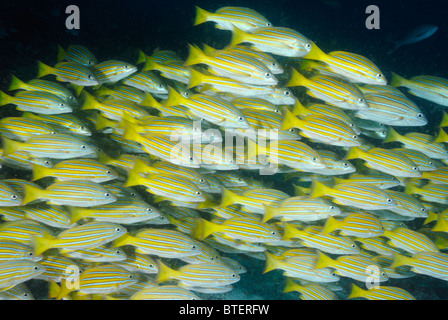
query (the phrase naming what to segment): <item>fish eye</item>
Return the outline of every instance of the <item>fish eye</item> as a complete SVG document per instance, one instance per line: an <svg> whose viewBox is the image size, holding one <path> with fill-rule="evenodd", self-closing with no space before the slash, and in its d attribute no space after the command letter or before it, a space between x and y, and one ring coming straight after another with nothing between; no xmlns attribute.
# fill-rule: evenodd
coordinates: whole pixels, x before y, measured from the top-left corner
<svg viewBox="0 0 448 320"><path fill-rule="evenodd" d="M329 210L334 210L336 208L333 206L328 207L331 209Z"/></svg>
<svg viewBox="0 0 448 320"><path fill-rule="evenodd" d="M286 96L288 96L292 93L290 91L286 90L285 89L284 94Z"/></svg>
<svg viewBox="0 0 448 320"><path fill-rule="evenodd" d="M161 84L160 83L157 87L160 89L163 89L165 87Z"/></svg>
<svg viewBox="0 0 448 320"><path fill-rule="evenodd" d="M85 145L81 145L81 149L86 149L88 147Z"/></svg>
<svg viewBox="0 0 448 320"><path fill-rule="evenodd" d="M151 208L147 208L146 210L149 214L150 212L151 214L152 210Z"/></svg>
<svg viewBox="0 0 448 320"><path fill-rule="evenodd" d="M418 113L417 116L418 118L422 118L423 116L423 114L422 113Z"/></svg>
<svg viewBox="0 0 448 320"><path fill-rule="evenodd" d="M356 248L356 245L354 244L351 245L352 248Z"/></svg>
<svg viewBox="0 0 448 320"><path fill-rule="evenodd" d="M60 103L59 106L61 107L65 107L65 104L64 103Z"/></svg>
<svg viewBox="0 0 448 320"><path fill-rule="evenodd" d="M377 76L376 74L377 78L382 78L384 76L381 74L377 74Z"/></svg>
<svg viewBox="0 0 448 320"><path fill-rule="evenodd" d="M34 266L33 270L34 268L34 271L36 271L40 270L39 266Z"/></svg>
<svg viewBox="0 0 448 320"><path fill-rule="evenodd" d="M419 169L417 167L413 167L412 169L413 171L417 171Z"/></svg>
<svg viewBox="0 0 448 320"><path fill-rule="evenodd" d="M128 69L130 67L128 65L124 65L124 69Z"/></svg>
<svg viewBox="0 0 448 320"><path fill-rule="evenodd" d="M387 201L387 203L392 203L393 200L389 198L385 201Z"/></svg>
<svg viewBox="0 0 448 320"><path fill-rule="evenodd" d="M349 165L347 164L349 163L344 162L343 165L346 169Z"/></svg>
<svg viewBox="0 0 448 320"><path fill-rule="evenodd" d="M315 157L313 157L312 160L314 162L316 162L318 159Z"/></svg>
<svg viewBox="0 0 448 320"><path fill-rule="evenodd" d="M265 73L265 76L266 78L270 78L272 76L271 73Z"/></svg>
<svg viewBox="0 0 448 320"><path fill-rule="evenodd" d="M111 174L112 172L109 170L106 171L107 174Z"/></svg>
<svg viewBox="0 0 448 320"><path fill-rule="evenodd" d="M191 248L192 249L196 249L196 245L192 245Z"/></svg>
<svg viewBox="0 0 448 320"><path fill-rule="evenodd" d="M133 275L129 275L129 277L127 278L132 279L133 277Z"/></svg>
<svg viewBox="0 0 448 320"><path fill-rule="evenodd" d="M197 190L196 195L201 195L201 193L202 192L198 191Z"/></svg>
<svg viewBox="0 0 448 320"><path fill-rule="evenodd" d="M88 78L92 80L95 78L91 75L88 75Z"/></svg>
<svg viewBox="0 0 448 320"><path fill-rule="evenodd" d="M118 227L114 230L116 230L116 232L120 232L121 230L122 229Z"/></svg>
<svg viewBox="0 0 448 320"><path fill-rule="evenodd" d="M277 232L273 231L272 230L271 235L276 235L276 233Z"/></svg>
<svg viewBox="0 0 448 320"><path fill-rule="evenodd" d="M429 164L432 165L435 163L431 161L430 160Z"/></svg>
<svg viewBox="0 0 448 320"><path fill-rule="evenodd" d="M11 199L14 200L15 200L19 197L18 196L14 194L15 195L11 195Z"/></svg>
<svg viewBox="0 0 448 320"><path fill-rule="evenodd" d="M273 62L271 65L274 67L277 67L277 63Z"/></svg>
<svg viewBox="0 0 448 320"><path fill-rule="evenodd" d="M295 132L295 130L296 129L292 128L288 130L291 132Z"/></svg>
<svg viewBox="0 0 448 320"><path fill-rule="evenodd" d="M240 116L236 119L241 122L242 120L243 122L244 118Z"/></svg>
<svg viewBox="0 0 448 320"><path fill-rule="evenodd" d="M362 98L358 99L359 104L360 103L363 103L365 101L363 100L365 99Z"/></svg>
<svg viewBox="0 0 448 320"><path fill-rule="evenodd" d="M355 135L351 138L356 139L357 139L357 135Z"/></svg>
<svg viewBox="0 0 448 320"><path fill-rule="evenodd" d="M242 178L238 178L237 180L238 182L242 182L244 180Z"/></svg>
<svg viewBox="0 0 448 320"><path fill-rule="evenodd" d="M121 254L121 250L116 250L115 253L117 254Z"/></svg>
<svg viewBox="0 0 448 320"><path fill-rule="evenodd" d="M68 98L69 100L73 100L76 98L73 96L69 96Z"/></svg>
<svg viewBox="0 0 448 320"><path fill-rule="evenodd" d="M424 208L419 209L422 211L420 212L426 212L426 209Z"/></svg>
<svg viewBox="0 0 448 320"><path fill-rule="evenodd" d="M33 256L33 252L29 252L28 255L28 256L32 257Z"/></svg>
<svg viewBox="0 0 448 320"><path fill-rule="evenodd" d="M311 48L311 44L307 43L305 46L305 48Z"/></svg>
<svg viewBox="0 0 448 320"><path fill-rule="evenodd" d="M267 27L271 27L273 25L269 22L267 22L266 25Z"/></svg>
<svg viewBox="0 0 448 320"><path fill-rule="evenodd" d="M23 293L23 297L28 297L28 293Z"/></svg>
<svg viewBox="0 0 448 320"><path fill-rule="evenodd" d="M191 156L189 159L190 162L193 162L194 160L193 156L192 158Z"/></svg>
<svg viewBox="0 0 448 320"><path fill-rule="evenodd" d="M279 113L281 111L277 109L274 110L275 113Z"/></svg>
<svg viewBox="0 0 448 320"><path fill-rule="evenodd" d="M106 197L110 197L110 193L105 193L104 196Z"/></svg>

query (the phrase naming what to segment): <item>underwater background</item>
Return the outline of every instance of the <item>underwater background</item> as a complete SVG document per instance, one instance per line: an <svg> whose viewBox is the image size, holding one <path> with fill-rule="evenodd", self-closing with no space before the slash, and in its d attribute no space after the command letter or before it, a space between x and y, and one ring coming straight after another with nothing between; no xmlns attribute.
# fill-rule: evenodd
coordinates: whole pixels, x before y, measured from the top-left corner
<svg viewBox="0 0 448 320"><path fill-rule="evenodd" d="M390 78L390 70L407 77L424 74L448 78L447 36L446 1L388 1L300 0L214 1L166 0L162 1L144 0L110 1L97 0L93 1L62 0L20 1L0 1L0 90L7 91L12 73L22 79L33 79L37 73L37 59L53 66L57 61L57 45L67 48L70 44L80 44L89 48L99 60L115 59L136 63L139 49L151 54L155 49L171 49L184 59L188 54L188 44L199 44L206 43L214 47L221 48L229 44L231 32L214 29L212 22L193 27L196 6L212 11L225 6L239 6L251 8L268 18L274 25L295 29L312 40L324 51L341 50L358 53L370 59ZM210 299L298 299L298 292L283 293L285 278L280 270L275 270L263 275L264 262L244 256L231 256L245 266L249 272L243 274L230 293L207 295ZM418 299L448 299L448 282L417 274L409 279L389 279L387 285L400 287L410 292ZM412 29L424 24L433 24L439 27L438 31L431 37L415 44L403 46L391 55L387 53L393 46L393 41L403 38ZM442 107L414 96L413 101L420 107L428 119L428 125L423 128L425 133L436 135L437 124L442 114ZM69 5L77 5L80 10L80 30L67 30L65 26L66 15L65 8ZM380 29L367 29L364 22L368 16L365 12L366 7L373 4L380 8ZM44 298L47 291L46 282L35 280L29 282L29 286L36 298ZM12 110L10 105L0 110L0 117L5 117ZM348 289L349 279L341 278L340 284ZM0 173L4 175L8 167L3 166ZM282 185L282 181L274 180L275 185ZM263 179L279 179L275 176Z"/></svg>

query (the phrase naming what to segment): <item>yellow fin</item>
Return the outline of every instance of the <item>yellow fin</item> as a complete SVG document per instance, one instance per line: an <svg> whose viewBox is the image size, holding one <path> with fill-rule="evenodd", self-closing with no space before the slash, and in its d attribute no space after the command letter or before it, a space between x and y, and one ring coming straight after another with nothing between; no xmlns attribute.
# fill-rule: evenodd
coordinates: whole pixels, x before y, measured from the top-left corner
<svg viewBox="0 0 448 320"><path fill-rule="evenodd" d="M196 14L194 22L194 26L204 23L208 21L208 17L213 14L197 6L196 7Z"/></svg>
<svg viewBox="0 0 448 320"><path fill-rule="evenodd" d="M1 91L0 92L0 106L2 106L10 103L14 103L15 98Z"/></svg>
<svg viewBox="0 0 448 320"><path fill-rule="evenodd" d="M212 234L222 229L222 225L200 218L196 218L195 221L195 227L193 228L191 236L195 239L203 240Z"/></svg>
<svg viewBox="0 0 448 320"><path fill-rule="evenodd" d="M332 190L332 188L327 186L320 182L314 179L313 178L312 184L312 188L310 196L311 199L330 195Z"/></svg>
<svg viewBox="0 0 448 320"><path fill-rule="evenodd" d="M158 267L159 271L156 279L157 283L165 282L170 280L179 272L169 267L162 262L163 261L158 260Z"/></svg>
<svg viewBox="0 0 448 320"><path fill-rule="evenodd" d="M292 71L290 79L287 83L286 85L287 87L300 86L306 86L309 82L309 81L305 76L300 73L294 68L292 68Z"/></svg>
<svg viewBox="0 0 448 320"><path fill-rule="evenodd" d="M198 64L203 63L207 56L199 47L189 44L189 54L185 62L184 61L184 66L188 66Z"/></svg>
<svg viewBox="0 0 448 320"><path fill-rule="evenodd" d="M341 221L337 220L331 216L330 215L327 219L325 224L321 232L323 234L331 233L332 232L340 228L342 223Z"/></svg>
<svg viewBox="0 0 448 320"><path fill-rule="evenodd" d="M12 75L11 83L8 89L8 91L18 90L19 89L23 89L27 87L27 84L18 78L16 76Z"/></svg>
<svg viewBox="0 0 448 320"><path fill-rule="evenodd" d="M32 239L34 251L35 256L41 255L41 254L49 249L51 249L55 243L56 243L57 239L47 233L43 233L45 234L41 238L41 236L37 237L37 236Z"/></svg>
<svg viewBox="0 0 448 320"><path fill-rule="evenodd" d="M363 289L358 286L357 286L353 283L352 282L352 287L350 295L346 298L349 299L351 299L355 298L364 297L364 294L368 291Z"/></svg>
<svg viewBox="0 0 448 320"><path fill-rule="evenodd" d="M265 254L266 254L265 267L263 271L263 274L268 272L279 268L284 263L278 257L266 251Z"/></svg>
<svg viewBox="0 0 448 320"><path fill-rule="evenodd" d="M47 168L47 167L36 164L33 164L33 174L32 181L35 181L52 175L52 171L54 171L50 168Z"/></svg>
<svg viewBox="0 0 448 320"><path fill-rule="evenodd" d="M304 57L305 59L318 60L324 62L328 57L328 55L321 50L313 41L312 43L312 47L309 53Z"/></svg>
<svg viewBox="0 0 448 320"><path fill-rule="evenodd" d="M37 78L40 78L50 74L53 74L55 70L56 69L52 67L48 65L47 65L40 61L38 61L38 73Z"/></svg>
<svg viewBox="0 0 448 320"><path fill-rule="evenodd" d="M318 256L317 261L315 267L315 269L325 268L334 266L336 261L321 252L318 252Z"/></svg>
<svg viewBox="0 0 448 320"><path fill-rule="evenodd" d="M250 36L250 34L240 29L235 26L233 26L231 44L230 42L230 46L233 46L241 43L247 41Z"/></svg>
<svg viewBox="0 0 448 320"><path fill-rule="evenodd" d="M60 62L64 60L66 55L66 52L61 45L58 44L57 46L58 50L57 55L57 62Z"/></svg>
<svg viewBox="0 0 448 320"><path fill-rule="evenodd" d="M406 79L393 72L391 72L391 76L390 85L394 87L399 87L404 85L406 81Z"/></svg>

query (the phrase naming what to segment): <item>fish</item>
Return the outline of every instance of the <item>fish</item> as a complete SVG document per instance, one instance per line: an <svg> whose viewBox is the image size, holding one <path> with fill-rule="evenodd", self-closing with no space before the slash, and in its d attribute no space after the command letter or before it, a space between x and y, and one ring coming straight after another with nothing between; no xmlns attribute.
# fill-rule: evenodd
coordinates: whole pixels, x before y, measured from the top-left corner
<svg viewBox="0 0 448 320"><path fill-rule="evenodd" d="M137 67L129 63L123 61L117 60L108 60L96 64L92 66L91 70L94 76L97 80L99 84L114 83L131 75L137 71Z"/></svg>
<svg viewBox="0 0 448 320"><path fill-rule="evenodd" d="M435 25L431 24L425 24L417 27L412 30L402 39L394 42L394 46L389 52L388 50L388 54L392 54L393 53L399 48L404 45L408 45L416 43L421 41L430 37L437 32L437 31L439 27Z"/></svg>
<svg viewBox="0 0 448 320"><path fill-rule="evenodd" d="M308 199L301 196L297 196L295 197L290 197L284 200L277 206L264 205L265 211L262 222L266 222L272 219L280 219L284 221L296 220L301 221L315 221L325 219L329 216L339 215L341 212L340 208L334 205L330 201L320 198L312 199Z"/></svg>
<svg viewBox="0 0 448 320"><path fill-rule="evenodd" d="M338 146L360 146L361 144L356 133L349 124L331 116L311 115L305 117L301 119L293 115L290 111L285 108L284 116L281 128L283 131L292 128L298 128L301 135L315 141L318 141L326 144Z"/></svg>
<svg viewBox="0 0 448 320"><path fill-rule="evenodd" d="M287 278L285 286L283 292L289 292L296 291L300 293L300 300L338 300L337 295L329 289L322 285L317 283L312 283L300 284L296 282L290 278Z"/></svg>
<svg viewBox="0 0 448 320"><path fill-rule="evenodd" d="M12 140L26 141L34 135L55 134L56 130L50 125L41 122L36 120L20 117L7 117L0 120L0 133L4 136Z"/></svg>
<svg viewBox="0 0 448 320"><path fill-rule="evenodd" d="M110 203L117 201L116 196L100 184L91 181L83 180L76 181L68 181L56 182L52 184L45 189L40 188L30 185L25 185L24 188L25 195L21 204L26 204L36 200L47 202L51 204L62 205L68 205L86 207Z"/></svg>
<svg viewBox="0 0 448 320"><path fill-rule="evenodd" d="M312 42L311 49L305 57L306 59L317 60L325 63L328 67L330 69L336 73L348 79L352 82L358 83L378 85L387 85L387 80L383 73L371 60L364 56L354 53L342 51L334 51L327 54L320 49L314 42Z"/></svg>
<svg viewBox="0 0 448 320"><path fill-rule="evenodd" d="M348 82L322 75L318 75L307 78L303 75L299 73L296 69L292 68L292 74L286 86L289 87L304 86L307 90L307 94L311 95L311 96L322 100L329 104L333 105L340 108L352 110L365 110L369 109L369 105L362 93L356 86Z"/></svg>
<svg viewBox="0 0 448 320"><path fill-rule="evenodd" d="M339 230L341 235L353 236L363 238L368 238L381 236L384 234L385 230L381 222L374 214L366 213L359 213L361 214L352 213L343 218L343 220L337 220L331 216L327 218L326 222L321 232L324 234L330 233L334 231Z"/></svg>
<svg viewBox="0 0 448 320"><path fill-rule="evenodd" d="M364 175L360 174L356 173L351 174L348 178L343 178L335 177L333 181L337 184L342 183L357 183L369 185L372 185L381 189L385 189L386 190L400 185L400 181L395 177L390 175L382 174L378 174L372 175L374 174Z"/></svg>
<svg viewBox="0 0 448 320"><path fill-rule="evenodd" d="M419 151L423 153L429 157L435 159L448 159L448 151L442 143L433 142L434 137L423 133L414 132L410 132L403 135L399 134L394 128L390 127L384 140L384 143L393 142L398 142L404 145L404 148Z"/></svg>
<svg viewBox="0 0 448 320"><path fill-rule="evenodd" d="M42 223L49 226L57 228L66 229L72 227L69 214L66 209L62 206L56 205L51 205L43 203L36 203L36 204L21 206L20 209L25 217Z"/></svg>
<svg viewBox="0 0 448 320"><path fill-rule="evenodd" d="M104 245L102 245L93 248L76 250L74 251L64 252L63 255L74 259L81 259L85 262L115 262L124 260L127 258L125 252L118 248L110 248Z"/></svg>
<svg viewBox="0 0 448 320"><path fill-rule="evenodd" d="M86 136L91 136L92 132L84 122L72 114L60 114L54 115L34 114L30 112L24 112L23 117L32 119L40 121L47 123L57 130L57 132L62 134L69 133L81 135Z"/></svg>
<svg viewBox="0 0 448 320"><path fill-rule="evenodd" d="M288 240L293 238L300 239L302 245L332 254L359 254L360 250L356 244L347 237L337 236L329 234L321 234L322 229L321 227L313 226L307 227L301 230L288 223L284 223L284 231L283 238Z"/></svg>
<svg viewBox="0 0 448 320"><path fill-rule="evenodd" d="M173 285L163 285L152 288L141 290L136 293L130 297L130 300L202 300L197 295L186 289Z"/></svg>
<svg viewBox="0 0 448 320"><path fill-rule="evenodd" d="M133 74L127 77L123 80L123 84L154 94L168 94L168 90L167 87L159 77L152 72L148 71L142 71Z"/></svg>
<svg viewBox="0 0 448 320"><path fill-rule="evenodd" d="M4 144L3 155L8 155L20 151L28 152L31 156L39 158L67 159L97 154L97 147L90 143L86 143L86 141L72 135L66 134L46 134L44 135L36 135L24 142L12 140L5 137L2 138Z"/></svg>
<svg viewBox="0 0 448 320"><path fill-rule="evenodd" d="M9 261L0 261L0 290L6 290L26 281L37 277L40 274L45 271L45 267L40 264L39 263L25 260L13 260Z"/></svg>
<svg viewBox="0 0 448 320"><path fill-rule="evenodd" d="M219 75L228 77L245 83L257 85L277 85L278 81L274 74L263 64L258 60L254 58L239 55L230 51L226 51L224 50L212 56L206 55L200 48L189 44L189 55L183 64L186 66L190 66L200 64L205 64Z"/></svg>
<svg viewBox="0 0 448 320"><path fill-rule="evenodd" d="M118 173L95 159L68 159L60 162L51 168L49 168L35 164L33 167L33 176L32 180L35 181L47 177L54 177L58 181L87 180L98 183L110 181L118 178Z"/></svg>
<svg viewBox="0 0 448 320"><path fill-rule="evenodd" d="M313 179L313 186L310 197L312 199L324 196L333 197L332 201L337 204L354 206L356 208L372 210L389 209L395 207L396 203L386 192L381 189L371 186L353 183L348 183L338 184L333 187L327 186Z"/></svg>
<svg viewBox="0 0 448 320"><path fill-rule="evenodd" d="M131 224L149 220L160 216L161 212L153 206L142 200L136 199L121 199L119 198L111 204L98 205L93 207L80 207L70 206L68 210L70 211L70 218L72 223L75 223L82 219L92 218L98 221L108 222L120 224Z"/></svg>
<svg viewBox="0 0 448 320"><path fill-rule="evenodd" d="M111 242L125 234L128 230L120 225L106 222L90 222L62 231L55 237L45 233L42 237L36 236L32 239L35 256L38 255L52 248L57 248L63 251L70 251L93 248Z"/></svg>
<svg viewBox="0 0 448 320"><path fill-rule="evenodd" d="M36 113L47 114L57 114L70 113L74 109L61 98L51 93L44 91L19 91L15 96L11 96L1 91L0 92L0 106L8 104L14 104L18 110L23 111L28 111Z"/></svg>
<svg viewBox="0 0 448 320"><path fill-rule="evenodd" d="M201 94L195 94L186 99L174 89L170 89L169 98L165 101L164 106L173 106L182 105L188 108L193 114L214 124L224 127L228 129L233 128L248 129L250 126L241 111L227 101Z"/></svg>
<svg viewBox="0 0 448 320"><path fill-rule="evenodd" d="M395 87L403 87L407 88L409 93L416 96L421 98L435 103L445 107L448 106L447 91L448 93L448 80L437 76L425 75L415 76L409 79L407 79L393 72L390 84Z"/></svg>
<svg viewBox="0 0 448 320"><path fill-rule="evenodd" d="M318 269L314 268L316 261L315 255L310 256L297 254L286 258L277 256L266 251L266 261L263 273L265 273L277 269L283 270L286 277L293 278L320 283L331 283L339 281L340 277L328 268L320 268Z"/></svg>
<svg viewBox="0 0 448 320"><path fill-rule="evenodd" d="M92 70L81 64L74 62L61 62L57 64L53 67L47 65L40 61L38 61L38 72L37 79L51 74L52 75L56 76L56 79L64 82L68 82L72 84L85 87L88 86L95 86L101 83L98 80Z"/></svg>
<svg viewBox="0 0 448 320"><path fill-rule="evenodd" d="M274 228L265 223L260 223L260 221L256 219L247 217L237 217L228 219L221 223L214 222L199 218L196 219L195 228L193 231L193 237L202 240L215 233L221 233L231 238L244 241L261 243L268 242L274 242L280 239L280 236Z"/></svg>
<svg viewBox="0 0 448 320"><path fill-rule="evenodd" d="M312 48L313 44L309 39L294 29L283 27L274 27L266 27L260 28L250 33L235 27L232 31L232 37L230 45L232 46L243 43L249 43L254 49L276 55L288 57L304 57L308 55Z"/></svg>
<svg viewBox="0 0 448 320"><path fill-rule="evenodd" d="M425 275L446 281L448 276L448 268L447 270L448 262L448 255L444 253L438 252L418 252L409 257L398 253L394 253L393 262L390 267L394 269L403 266L409 266L412 272Z"/></svg>
<svg viewBox="0 0 448 320"><path fill-rule="evenodd" d="M338 256L335 260L320 252L317 259L315 266L316 269L327 268L333 268L335 273L338 275L367 283L373 278L380 283L389 280L387 275L378 263L366 257L359 255L346 255Z"/></svg>
<svg viewBox="0 0 448 320"><path fill-rule="evenodd" d="M398 177L421 177L422 175L417 165L410 159L400 153L393 150L381 148L374 148L364 151L358 147L351 147L345 158L347 160L359 158L366 161L365 165L381 172Z"/></svg>
<svg viewBox="0 0 448 320"><path fill-rule="evenodd" d="M153 76L157 82L156 76L151 73L155 70L159 72L161 76L167 79L174 80L179 82L183 84L188 84L190 79L189 67L185 66L183 61L179 60L172 60L160 62L155 61L155 59L151 57L147 57L142 72L150 73L152 78ZM162 87L157 88L159 92L153 92L156 94L167 94L167 87L162 83L165 82L161 79L157 81Z"/></svg>
<svg viewBox="0 0 448 320"><path fill-rule="evenodd" d="M32 247L22 243L14 241L0 240L1 249L0 250L0 261L4 261L9 260L9 261L16 260L23 260L39 262L38 261L40 257L35 257Z"/></svg>
<svg viewBox="0 0 448 320"><path fill-rule="evenodd" d="M355 116L363 119L376 121L386 125L399 126L425 126L428 122L425 116L417 105L409 99L401 95L386 93L371 93L363 94L369 106L369 110L358 110Z"/></svg>
<svg viewBox="0 0 448 320"><path fill-rule="evenodd" d="M14 189L8 184L2 181L0 181L0 205L9 207L12 206L12 207L19 206L22 204L23 200L23 196L22 196Z"/></svg>
<svg viewBox="0 0 448 320"><path fill-rule="evenodd" d="M352 283L351 291L347 299L364 298L370 300L417 300L414 296L407 291L401 288L388 286L374 287L370 289L365 290Z"/></svg>
<svg viewBox="0 0 448 320"><path fill-rule="evenodd" d="M58 62L64 61L70 61L78 63L86 66L91 67L97 64L97 60L95 56L87 47L80 45L71 45L65 50L58 44Z"/></svg>
<svg viewBox="0 0 448 320"><path fill-rule="evenodd" d="M195 240L179 231L167 229L141 228L133 236L128 233L123 235L112 243L112 247L119 247L127 245L130 245L136 248L136 252L146 254L155 255L159 257L174 258L180 258L188 256L193 256L199 254L201 251Z"/></svg>
<svg viewBox="0 0 448 320"><path fill-rule="evenodd" d="M396 228L390 231L385 229L382 236L390 240L390 244L395 247L397 247L411 254L414 254L420 252L439 252L439 249L437 247L428 237L421 233L407 228Z"/></svg>
<svg viewBox="0 0 448 320"><path fill-rule="evenodd" d="M137 281L131 273L125 269L111 264L112 265L101 265L88 268L82 272L78 279L79 283L79 287L77 288L71 285L69 287L66 282L61 283L61 288L56 299L60 300L71 292L75 290L85 294L103 294L114 293L137 282Z"/></svg>
<svg viewBox="0 0 448 320"><path fill-rule="evenodd" d="M124 260L115 261L114 264L122 267L129 271L134 272L138 272L148 274L158 274L158 267L155 259L147 255L143 254L133 251L125 251L125 256L126 256ZM117 249L121 251L120 247Z"/></svg>
<svg viewBox="0 0 448 320"><path fill-rule="evenodd" d="M205 288L217 286L217 285L222 286L229 285L237 282L240 280L240 276L228 267L220 263L211 263L189 264L183 266L176 270L169 267L159 260L158 266L160 271L157 276L157 282L162 283L171 280L175 280L179 282L179 285L183 285L187 287L203 287Z"/></svg>
<svg viewBox="0 0 448 320"><path fill-rule="evenodd" d="M261 14L250 8L244 7L235 7L229 6L218 9L215 13L209 12L197 6L196 7L196 16L194 22L194 26L210 21L216 23L216 28L224 30L232 30L237 27L248 32L252 32L262 27L269 27L273 25L263 16Z"/></svg>
<svg viewBox="0 0 448 320"><path fill-rule="evenodd" d="M44 91L55 95L63 99L67 104L72 105L78 105L78 100L75 94L64 86L56 82L40 79L33 79L27 82L25 82L16 77L17 76L12 75L11 82L8 91L22 90L35 91Z"/></svg>

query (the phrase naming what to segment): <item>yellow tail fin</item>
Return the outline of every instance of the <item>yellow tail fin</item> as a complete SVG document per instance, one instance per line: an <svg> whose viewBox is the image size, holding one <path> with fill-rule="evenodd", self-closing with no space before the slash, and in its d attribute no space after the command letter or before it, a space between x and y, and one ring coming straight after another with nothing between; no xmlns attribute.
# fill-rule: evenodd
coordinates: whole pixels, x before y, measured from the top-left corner
<svg viewBox="0 0 448 320"><path fill-rule="evenodd" d="M3 156L6 156L20 150L21 148L24 144L25 143L17 141L4 137L2 137L3 143Z"/></svg>
<svg viewBox="0 0 448 320"><path fill-rule="evenodd" d="M61 45L58 44L57 46L58 50L57 55L57 62L61 62L65 59L66 53L66 52Z"/></svg>
<svg viewBox="0 0 448 320"><path fill-rule="evenodd" d="M163 261L158 260L158 267L159 271L156 279L157 283L160 283L168 281L175 277L178 272L178 271L175 270L169 267L162 262Z"/></svg>
<svg viewBox="0 0 448 320"><path fill-rule="evenodd" d="M316 261L315 269L325 268L334 266L336 261L319 251L318 254L317 263Z"/></svg>
<svg viewBox="0 0 448 320"><path fill-rule="evenodd" d="M346 156L345 157L346 160L362 158L364 151L357 147L351 147L348 152Z"/></svg>
<svg viewBox="0 0 448 320"><path fill-rule="evenodd" d="M395 141L399 141L399 140L401 137L401 135L391 127L389 127L389 129L383 142L386 143Z"/></svg>
<svg viewBox="0 0 448 320"><path fill-rule="evenodd" d="M98 109L101 105L101 103L97 101L95 97L89 93L85 91L84 92L84 102L81 108L81 110L85 110Z"/></svg>
<svg viewBox="0 0 448 320"><path fill-rule="evenodd" d="M2 106L10 103L14 103L15 98L1 91L0 92L0 106Z"/></svg>
<svg viewBox="0 0 448 320"><path fill-rule="evenodd" d="M286 279L285 287L283 291L283 293L285 293L293 291L297 291L301 286L294 281L293 279L289 278Z"/></svg>
<svg viewBox="0 0 448 320"><path fill-rule="evenodd" d="M52 175L52 169L47 167L36 164L33 164L33 174L32 181L35 181Z"/></svg>
<svg viewBox="0 0 448 320"><path fill-rule="evenodd" d="M321 232L323 234L327 234L332 232L338 229L340 229L341 225L341 221L336 220L336 219L331 216L330 215L327 219L325 224Z"/></svg>
<svg viewBox="0 0 448 320"><path fill-rule="evenodd" d="M38 73L37 78L40 78L50 74L53 74L55 70L56 69L52 67L48 65L47 65L40 61L38 61Z"/></svg>
<svg viewBox="0 0 448 320"><path fill-rule="evenodd" d="M35 256L41 255L44 252L53 247L57 240L57 239L47 233L43 233L45 234L41 238L41 236L37 237L37 236L32 239L34 251Z"/></svg>
<svg viewBox="0 0 448 320"><path fill-rule="evenodd" d="M392 265L391 263L390 268L395 269L401 266L407 265L411 265L413 261L413 259L412 257L408 257L404 255L394 252L393 255L394 255L394 259Z"/></svg>
<svg viewBox="0 0 448 320"><path fill-rule="evenodd" d="M189 44L189 55L186 60L184 64L184 66L188 66L202 63L206 61L207 56L199 47Z"/></svg>
<svg viewBox="0 0 448 320"><path fill-rule="evenodd" d="M163 106L165 107L176 106L181 105L186 98L185 98L179 93L174 89L171 87L169 87L169 94L168 99L164 102Z"/></svg>
<svg viewBox="0 0 448 320"><path fill-rule="evenodd" d="M286 85L287 87L300 86L306 86L307 82L308 84L308 79L294 68L292 68L292 71L290 79L287 83Z"/></svg>
<svg viewBox="0 0 448 320"><path fill-rule="evenodd" d="M264 205L263 204L265 213L263 216L261 221L264 223L275 217L276 213L278 209L275 207L270 206L266 205Z"/></svg>
<svg viewBox="0 0 448 320"><path fill-rule="evenodd" d="M292 114L296 116L305 116L313 114L304 106L303 105L298 99L295 104L293 109Z"/></svg>
<svg viewBox="0 0 448 320"><path fill-rule="evenodd" d="M195 227L193 228L191 236L195 239L202 240L206 238L212 234L221 230L222 228L221 224L214 223L204 219L200 218L196 218L195 221Z"/></svg>
<svg viewBox="0 0 448 320"><path fill-rule="evenodd" d="M189 68L190 76L188 85L187 89L190 89L197 86L201 84L206 80L207 76L198 71L193 69L194 68Z"/></svg>
<svg viewBox="0 0 448 320"><path fill-rule="evenodd" d="M68 208L70 212L70 220L72 223L76 223L77 222L85 217L86 217L85 210L84 208L78 207L69 206Z"/></svg>
<svg viewBox="0 0 448 320"><path fill-rule="evenodd" d="M235 193L224 187L222 188L221 201L220 207L225 207L238 203L242 196Z"/></svg>
<svg viewBox="0 0 448 320"><path fill-rule="evenodd" d="M327 186L320 182L314 179L312 183L312 192L311 190L310 198L315 198L320 197L327 196L331 194L332 188Z"/></svg>
<svg viewBox="0 0 448 320"><path fill-rule="evenodd" d="M406 79L393 72L391 72L391 78L390 85L394 87L399 87L404 85L406 81Z"/></svg>
<svg viewBox="0 0 448 320"><path fill-rule="evenodd" d="M232 37L231 41L230 46L233 46L244 42L250 39L250 34L242 30L241 30L235 26L234 25L232 33Z"/></svg>
<svg viewBox="0 0 448 320"><path fill-rule="evenodd" d="M263 271L263 274L273 270L277 269L281 267L283 263L279 258L272 254L271 254L267 251L264 253L266 254L265 267Z"/></svg>
<svg viewBox="0 0 448 320"><path fill-rule="evenodd" d="M287 107L284 107L283 118L283 120L281 126L281 130L287 130L293 128L300 128L302 124L302 120L298 119Z"/></svg>
<svg viewBox="0 0 448 320"><path fill-rule="evenodd" d="M355 298L364 297L364 295L367 291L357 286L353 283L352 282L352 287L350 295L346 298L348 299L352 299Z"/></svg>
<svg viewBox="0 0 448 320"><path fill-rule="evenodd" d="M282 224L284 225L283 234L282 240L290 240L298 237L300 233L298 229L291 224L287 223Z"/></svg>
<svg viewBox="0 0 448 320"><path fill-rule="evenodd" d="M22 203L22 205L24 205L40 198L44 196L45 192L45 190L40 188L41 187L34 186L30 184L25 184L21 186L24 192L24 197Z"/></svg>
<svg viewBox="0 0 448 320"><path fill-rule="evenodd" d="M440 128L439 132L433 142L437 143L442 142L448 142L448 134L443 130L445 129Z"/></svg>
<svg viewBox="0 0 448 320"><path fill-rule="evenodd" d="M8 91L11 91L21 89L25 89L27 86L27 84L18 78L16 76L12 75L11 83L8 89Z"/></svg>
<svg viewBox="0 0 448 320"><path fill-rule="evenodd" d="M140 48L138 51L138 58L136 63L137 65L146 61L147 56Z"/></svg>
<svg viewBox="0 0 448 320"><path fill-rule="evenodd" d="M210 15L212 15L213 14L197 6L196 7L196 16L194 22L194 26L207 22Z"/></svg>

